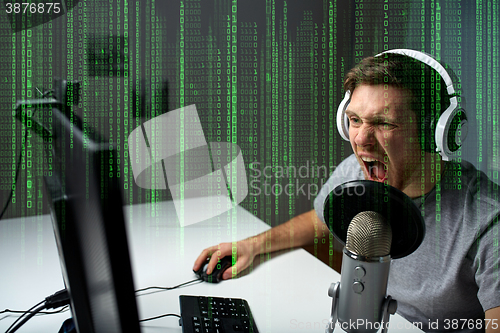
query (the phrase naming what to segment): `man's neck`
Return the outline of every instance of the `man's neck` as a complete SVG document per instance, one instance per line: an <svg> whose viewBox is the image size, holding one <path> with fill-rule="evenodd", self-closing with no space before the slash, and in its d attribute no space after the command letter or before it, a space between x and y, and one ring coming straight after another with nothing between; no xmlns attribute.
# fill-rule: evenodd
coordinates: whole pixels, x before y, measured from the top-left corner
<svg viewBox="0 0 500 333"><path fill-rule="evenodd" d="M431 153L426 153L424 157L425 161L422 165L423 169L419 169L415 174L413 178L416 180L411 183L405 188L404 193L408 195L411 198L415 198L426 195L428 193L435 187L436 183L440 180L445 168L446 162L441 159L440 155ZM424 185L422 188L422 170L423 172Z"/></svg>

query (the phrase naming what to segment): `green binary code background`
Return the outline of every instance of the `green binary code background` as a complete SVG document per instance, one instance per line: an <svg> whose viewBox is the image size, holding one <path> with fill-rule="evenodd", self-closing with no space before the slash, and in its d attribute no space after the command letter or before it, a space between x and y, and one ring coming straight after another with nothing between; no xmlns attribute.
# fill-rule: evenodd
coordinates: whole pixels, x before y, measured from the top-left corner
<svg viewBox="0 0 500 333"><path fill-rule="evenodd" d="M462 95L469 117L469 134L461 155L498 183L500 167L499 92L499 1L489 0L463 1L372 1L368 0L330 1L277 1L265 0L243 1L211 0L159 1L105 1L89 0L60 2L61 14L45 15L40 22L24 13L21 1L16 14L13 1L4 0L0 14L0 206L10 203L3 218L47 214L49 210L42 176L49 171L50 157L44 153L42 140L29 132L13 115L17 100L42 98L42 93L54 89L54 79L81 82L80 101L72 110L83 119L85 130L99 132L118 145L119 174L126 203L143 203L172 199L169 190L146 190L134 185L127 142L130 133L147 120L183 106L196 104L207 142L233 142L242 149L250 192L241 205L261 219L273 226L312 208L313 201L321 186L339 163L352 152L349 144L341 139L336 128L336 109L343 96L342 81L346 72L364 57L395 48L411 48L427 52L451 65L461 82ZM39 8L48 9L43 1L31 1ZM15 178L19 157L19 178Z"/></svg>

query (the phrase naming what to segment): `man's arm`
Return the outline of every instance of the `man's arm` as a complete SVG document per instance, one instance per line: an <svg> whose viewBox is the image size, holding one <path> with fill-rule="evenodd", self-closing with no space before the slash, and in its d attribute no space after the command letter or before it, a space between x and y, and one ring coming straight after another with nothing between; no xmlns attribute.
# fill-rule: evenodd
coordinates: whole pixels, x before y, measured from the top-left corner
<svg viewBox="0 0 500 333"><path fill-rule="evenodd" d="M235 275L249 266L253 261L256 255L292 248L300 247L314 243L315 238L319 238L320 243L324 237L328 242L329 236L328 229L324 223L320 221L314 210L312 210L295 217L286 222L267 231L240 241L236 243L237 262L232 268L232 270L226 270L223 275L223 279L228 279ZM233 252L233 243L222 243L203 250L199 257L196 259L193 270L198 270L207 258L211 257L207 270L207 274L211 273L215 267L219 259L227 256L231 256Z"/></svg>
<svg viewBox="0 0 500 333"><path fill-rule="evenodd" d="M488 333L500 332L500 307L496 307L485 311L485 326L487 323L487 326L485 332Z"/></svg>

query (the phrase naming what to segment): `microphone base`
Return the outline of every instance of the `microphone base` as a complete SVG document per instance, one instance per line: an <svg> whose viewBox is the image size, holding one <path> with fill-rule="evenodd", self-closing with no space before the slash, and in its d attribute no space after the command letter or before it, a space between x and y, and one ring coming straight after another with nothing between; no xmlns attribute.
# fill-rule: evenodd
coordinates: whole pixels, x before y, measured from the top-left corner
<svg viewBox="0 0 500 333"><path fill-rule="evenodd" d="M328 291L328 295L332 298L332 307L330 319L325 331L325 333L333 333L336 326L339 326L342 330L342 324L337 325L338 321L338 314L337 314L339 302L340 288L340 282L335 282L337 283L332 283ZM397 301L389 295L383 300L382 311L382 321L380 325L381 333L387 333L389 327L389 323L390 315L396 314L397 306ZM346 332L364 332L364 330L346 330Z"/></svg>

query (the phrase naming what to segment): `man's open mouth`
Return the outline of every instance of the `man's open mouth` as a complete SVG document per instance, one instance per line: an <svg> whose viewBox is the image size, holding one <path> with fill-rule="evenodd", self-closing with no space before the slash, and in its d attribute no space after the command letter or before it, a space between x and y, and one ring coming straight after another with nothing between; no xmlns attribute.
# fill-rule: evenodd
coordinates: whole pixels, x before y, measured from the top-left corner
<svg viewBox="0 0 500 333"><path fill-rule="evenodd" d="M369 157L365 156L361 156L361 159L364 163L365 169L367 174L369 178L369 180L380 182L384 182L387 178L387 166L383 163L376 159Z"/></svg>

